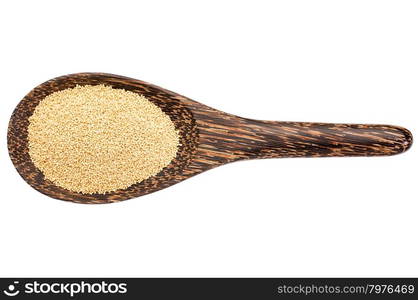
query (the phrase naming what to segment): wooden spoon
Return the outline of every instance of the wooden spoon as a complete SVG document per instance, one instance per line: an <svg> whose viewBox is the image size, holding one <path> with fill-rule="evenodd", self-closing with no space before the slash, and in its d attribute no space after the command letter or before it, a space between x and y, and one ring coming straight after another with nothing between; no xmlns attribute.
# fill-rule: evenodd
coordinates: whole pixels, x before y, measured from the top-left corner
<svg viewBox="0 0 418 300"><path fill-rule="evenodd" d="M412 135L408 130L400 127L385 125L362 125L261 121L243 118L222 112L175 93L145 82L115 75L100 73L79 73L52 79L38 86L22 99L13 113L8 127L8 148L11 159L22 178L40 192L54 198L81 203L103 203L116 202L148 194L170 186L202 172L224 164L240 160L262 158L306 157L357 156L369 156L392 155L406 151L412 145ZM158 174L125 189L103 194L84 194L71 191L55 185L43 176L31 160L28 151L28 120L41 100L51 93L80 85L98 85L103 84L141 94L157 105L170 116L180 134L181 145L175 159Z"/></svg>

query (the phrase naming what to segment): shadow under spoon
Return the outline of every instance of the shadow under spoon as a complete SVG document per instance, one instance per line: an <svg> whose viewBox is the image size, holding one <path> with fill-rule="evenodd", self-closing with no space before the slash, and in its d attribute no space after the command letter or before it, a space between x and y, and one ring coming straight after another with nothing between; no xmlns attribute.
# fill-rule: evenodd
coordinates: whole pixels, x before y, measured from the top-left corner
<svg viewBox="0 0 418 300"><path fill-rule="evenodd" d="M412 144L412 135L408 130L398 126L382 125L339 124L316 123L261 121L243 118L222 112L175 93L145 82L121 76L101 73L79 73L55 78L39 85L23 98L13 113L8 127L8 149L12 162L23 179L34 188L42 193L54 198L81 203L103 203L116 202L140 196L163 189L205 171L221 165L240 160L266 158L305 157L378 156L399 154L407 150ZM171 119L179 133L180 143L176 158L158 174L127 188L103 194L84 194L68 190L58 186L46 178L30 159L28 147L28 134L29 118L41 100L52 93L80 85L99 85L101 84L130 91L143 95L150 101L161 108Z"/></svg>

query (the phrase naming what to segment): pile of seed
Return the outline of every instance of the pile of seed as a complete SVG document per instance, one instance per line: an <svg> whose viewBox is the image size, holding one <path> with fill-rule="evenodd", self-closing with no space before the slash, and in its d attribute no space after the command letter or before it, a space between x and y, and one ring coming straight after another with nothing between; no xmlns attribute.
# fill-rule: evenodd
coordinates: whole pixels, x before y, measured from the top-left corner
<svg viewBox="0 0 418 300"><path fill-rule="evenodd" d="M29 119L28 135L29 145L29 154L34 164L44 175L48 179L56 185L72 191L88 194L95 193L104 193L126 188L157 174L175 158L179 143L179 136L171 119L157 106L152 103L143 96L133 92L102 85L92 86L87 85L63 90L50 94L41 101Z"/></svg>

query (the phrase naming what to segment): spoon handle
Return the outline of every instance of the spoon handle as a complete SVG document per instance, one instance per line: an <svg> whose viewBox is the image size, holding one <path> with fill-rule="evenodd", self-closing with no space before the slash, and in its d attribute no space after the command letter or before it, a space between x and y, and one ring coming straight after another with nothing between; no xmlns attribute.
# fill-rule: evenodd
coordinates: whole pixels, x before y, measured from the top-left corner
<svg viewBox="0 0 418 300"><path fill-rule="evenodd" d="M230 155L229 160L259 158L308 157L374 156L395 155L408 150L412 144L412 135L408 130L401 127L386 125L335 124L298 122L284 122L262 121L240 118L236 118L233 123L231 119L225 121L223 128L207 128L206 136L211 138L208 142L222 152Z"/></svg>

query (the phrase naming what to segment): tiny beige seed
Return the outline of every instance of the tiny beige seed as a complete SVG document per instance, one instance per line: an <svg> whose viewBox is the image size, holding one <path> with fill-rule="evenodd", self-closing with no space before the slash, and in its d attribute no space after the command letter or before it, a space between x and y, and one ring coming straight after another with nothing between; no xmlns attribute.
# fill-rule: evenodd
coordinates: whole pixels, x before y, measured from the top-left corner
<svg viewBox="0 0 418 300"><path fill-rule="evenodd" d="M158 107L143 96L136 93L103 85L90 86L86 85L63 90L50 94L41 101L30 118L28 130L29 154L36 167L51 181L56 185L72 191L88 194L95 193L105 193L126 188L157 174L175 158L179 143L179 136L171 119Z"/></svg>

